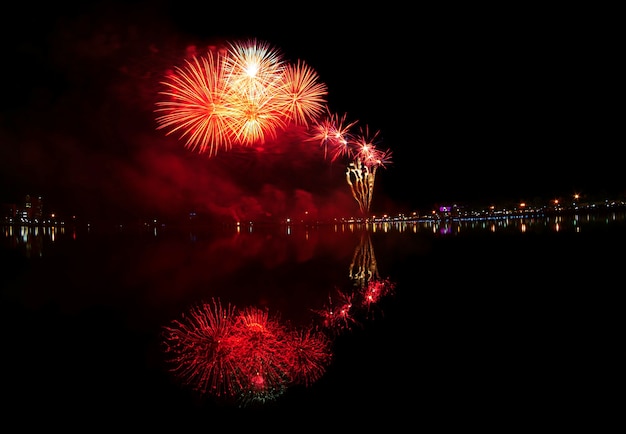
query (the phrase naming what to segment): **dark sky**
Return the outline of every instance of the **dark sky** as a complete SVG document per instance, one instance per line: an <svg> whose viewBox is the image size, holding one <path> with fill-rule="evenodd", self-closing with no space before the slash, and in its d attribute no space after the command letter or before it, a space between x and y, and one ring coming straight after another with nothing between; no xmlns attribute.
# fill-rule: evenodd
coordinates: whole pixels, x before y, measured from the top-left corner
<svg viewBox="0 0 626 434"><path fill-rule="evenodd" d="M379 132L379 147L392 150L392 164L378 171L372 209L374 213L424 211L442 202L477 203L584 195L623 195L626 190L621 161L622 129L617 130L618 108L623 106L621 48L612 11L527 9L457 9L451 6L405 8L385 1L373 7L338 8L336 4L310 3L292 7L219 2L213 7L190 1L163 1L99 2L78 6L18 4L1 29L3 102L0 112L0 202L19 202L25 194L43 195L47 205L62 212L106 216L179 215L192 210L239 219L251 215L282 216L308 210L322 215L353 212L358 209L345 180L343 166L320 159L320 148L286 137L279 138L292 146L269 145L264 148L219 153L214 159L191 152L177 137L156 129L154 110L165 71L182 63L189 48L254 38L272 44L288 62L305 61L328 87L328 108Z"/></svg>

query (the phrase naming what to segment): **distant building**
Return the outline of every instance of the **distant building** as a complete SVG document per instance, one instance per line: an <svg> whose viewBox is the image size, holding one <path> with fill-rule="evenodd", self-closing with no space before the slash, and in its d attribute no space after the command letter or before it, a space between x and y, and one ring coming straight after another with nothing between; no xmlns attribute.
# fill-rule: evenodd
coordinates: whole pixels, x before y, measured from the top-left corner
<svg viewBox="0 0 626 434"><path fill-rule="evenodd" d="M25 223L38 224L43 222L43 198L40 196L34 197L27 194L24 201L24 207L22 211L22 218Z"/></svg>
<svg viewBox="0 0 626 434"><path fill-rule="evenodd" d="M36 196L26 195L22 204L2 203L0 210L0 222L7 224L32 224L36 225L44 223L44 208L42 196Z"/></svg>
<svg viewBox="0 0 626 434"><path fill-rule="evenodd" d="M445 219L454 218L458 218L460 215L461 207L455 204L449 205L440 205L436 214L439 218Z"/></svg>

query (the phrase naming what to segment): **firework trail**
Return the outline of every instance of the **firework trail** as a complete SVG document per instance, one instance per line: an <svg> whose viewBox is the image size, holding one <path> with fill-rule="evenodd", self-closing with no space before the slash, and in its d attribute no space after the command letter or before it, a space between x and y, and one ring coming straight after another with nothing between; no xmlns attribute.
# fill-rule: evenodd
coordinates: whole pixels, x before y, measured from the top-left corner
<svg viewBox="0 0 626 434"><path fill-rule="evenodd" d="M340 117L329 113L328 116L314 124L311 129L311 140L320 140L320 145L324 147L325 156L330 152L331 162L343 157L348 160L346 170L346 180L363 216L367 217L370 212L375 183L376 172L379 167L385 167L392 162L392 152L388 149L384 151L377 148L379 144L377 141L380 131L370 134L369 127L360 128L358 135L352 134L350 130L357 122L346 124L346 114Z"/></svg>
<svg viewBox="0 0 626 434"><path fill-rule="evenodd" d="M369 231L363 230L360 237L360 241L355 249L352 261L349 267L349 275L357 287L362 288L366 286L370 280L379 278L378 268L373 245Z"/></svg>
<svg viewBox="0 0 626 434"><path fill-rule="evenodd" d="M376 304L384 297L391 294L395 288L395 284L388 279L381 279L379 272L376 258L370 232L364 229L361 233L360 241L355 250L352 261L349 267L349 274L357 289L359 305L366 308L369 313L371 307Z"/></svg>
<svg viewBox="0 0 626 434"><path fill-rule="evenodd" d="M248 146L276 138L277 134L293 125L308 126L318 118L326 107L327 86L319 80L318 74L304 62L299 60L294 66L286 62L281 52L264 41L250 40L229 44L226 48L218 50L209 49L206 55L187 60L184 67L176 67L162 83L165 89L159 93L164 99L156 103L157 129L167 130L167 134L178 133L188 148L213 156L220 150L229 150L234 146Z"/></svg>
<svg viewBox="0 0 626 434"><path fill-rule="evenodd" d="M354 283L357 288L357 298L359 307L365 308L369 315L372 311L372 306L377 305L383 297L392 294L395 288L395 284L388 279L381 279L379 272L373 244L369 230L363 230L361 233L360 241L355 250L352 261L349 268L349 274Z"/></svg>
<svg viewBox="0 0 626 434"><path fill-rule="evenodd" d="M346 172L346 179L351 189L352 194L358 203L362 214L368 216L371 206L377 169L391 162L391 152L377 150L374 141L379 133L377 132L370 138L366 127L365 133L361 133L356 139L354 143L356 147L353 160L348 164Z"/></svg>
<svg viewBox="0 0 626 434"><path fill-rule="evenodd" d="M349 276L355 286L348 292L337 289L334 297L329 295L328 302L322 309L312 311L317 315L323 329L333 335L337 335L344 332L352 330L354 325L363 325L359 320L360 313L369 318L373 311L372 307L380 302L384 297L392 294L395 289L395 283L388 278L384 279L380 277L370 233L367 229L362 231L359 243L355 249L352 261L349 266Z"/></svg>

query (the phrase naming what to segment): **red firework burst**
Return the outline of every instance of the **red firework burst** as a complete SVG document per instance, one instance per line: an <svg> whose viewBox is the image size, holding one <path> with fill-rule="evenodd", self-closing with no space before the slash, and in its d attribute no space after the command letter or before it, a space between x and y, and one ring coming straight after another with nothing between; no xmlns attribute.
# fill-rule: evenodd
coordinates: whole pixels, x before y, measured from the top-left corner
<svg viewBox="0 0 626 434"><path fill-rule="evenodd" d="M332 359L331 342L325 334L311 328L303 331L294 331L289 342L289 349L288 353L293 357L289 364L291 366L293 382L297 384L303 384L308 387L323 376Z"/></svg>
<svg viewBox="0 0 626 434"><path fill-rule="evenodd" d="M217 51L209 50L205 56L187 61L185 67L176 67L162 84L166 89L159 94L165 99L156 103L158 129L166 129L168 134L177 133L186 140L185 146L213 156L219 149L230 150L234 145L245 146L264 143L291 125L307 125L318 117L325 108L326 85L318 81L318 74L302 61L292 66L284 60L281 52L267 43L255 39L232 44L225 49Z"/></svg>
<svg viewBox="0 0 626 434"><path fill-rule="evenodd" d="M184 383L203 393L210 393L218 396L225 395L233 396L240 388L242 380L239 376L237 353L237 337L234 333L234 306L223 307L219 301L213 300L212 303L204 303L194 307L179 320L172 321L171 325L164 327L163 331L165 350L169 361L173 366L172 370L177 377L181 378Z"/></svg>
<svg viewBox="0 0 626 434"><path fill-rule="evenodd" d="M181 320L173 321L171 325L164 328L164 342L168 359L174 366L172 372L186 384L201 392L222 396L235 397L241 404L262 403L272 400L283 394L290 385L298 384L310 385L321 377L331 359L330 344L324 335L311 330L295 331L280 322L277 316L270 317L267 310L250 307L237 314L234 307L223 308L219 300L193 307Z"/></svg>
<svg viewBox="0 0 626 434"><path fill-rule="evenodd" d="M270 399L274 399L285 391L291 381L289 360L291 356L288 351L288 340L289 336L285 327L278 321L277 317L270 317L267 311L254 307L245 309L238 317L235 325L238 345L236 351L236 356L239 362L239 368L245 381L239 393L246 402L264 402Z"/></svg>
<svg viewBox="0 0 626 434"><path fill-rule="evenodd" d="M365 286L360 289L361 305L370 309L371 306L378 303L383 298L393 293L396 284L392 282L388 279L379 279L369 280Z"/></svg>
<svg viewBox="0 0 626 434"><path fill-rule="evenodd" d="M314 313L320 316L324 328L332 333L338 333L342 331L351 329L352 325L356 323L356 320L353 315L354 306L352 301L353 295L337 291L337 301L333 300L332 296L329 296L329 302L320 310L314 310Z"/></svg>
<svg viewBox="0 0 626 434"><path fill-rule="evenodd" d="M319 118L323 112L326 103L325 96L327 93L327 88L325 84L318 81L318 74L312 68L299 60L296 65L287 65L282 75L279 87L278 98L282 113L292 122L298 125L308 126L312 122Z"/></svg>
<svg viewBox="0 0 626 434"><path fill-rule="evenodd" d="M168 129L167 134L179 133L181 138L187 139L185 145L193 150L197 149L201 153L215 154L218 149L230 149L235 141L235 136L232 125L239 113L230 101L226 71L224 66L225 58L222 52L209 51L202 59L194 58L190 61L186 61L186 67L176 67L174 72L170 73L163 84L167 88L160 94L166 99L156 103L158 108L154 111L159 114L157 121L159 125L156 129Z"/></svg>

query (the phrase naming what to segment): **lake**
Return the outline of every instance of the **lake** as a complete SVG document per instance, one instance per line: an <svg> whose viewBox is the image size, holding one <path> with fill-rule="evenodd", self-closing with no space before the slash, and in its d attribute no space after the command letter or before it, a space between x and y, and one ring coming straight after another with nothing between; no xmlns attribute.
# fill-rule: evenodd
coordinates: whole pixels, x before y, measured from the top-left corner
<svg viewBox="0 0 626 434"><path fill-rule="evenodd" d="M345 224L314 226L256 225L208 227L106 227L2 227L2 318L3 340L2 375L3 419L28 426L86 429L120 426L177 430L257 427L297 429L384 426L391 431L432 427L535 427L541 419L556 427L561 420L593 420L589 408L599 406L606 415L618 408L604 390L615 381L612 366L613 348L603 344L620 293L626 228L623 210L600 213L544 217L355 225ZM257 362L254 392L240 384ZM223 337L209 345L207 330ZM295 347L309 360L294 362ZM225 349L237 356L216 355Z"/></svg>

